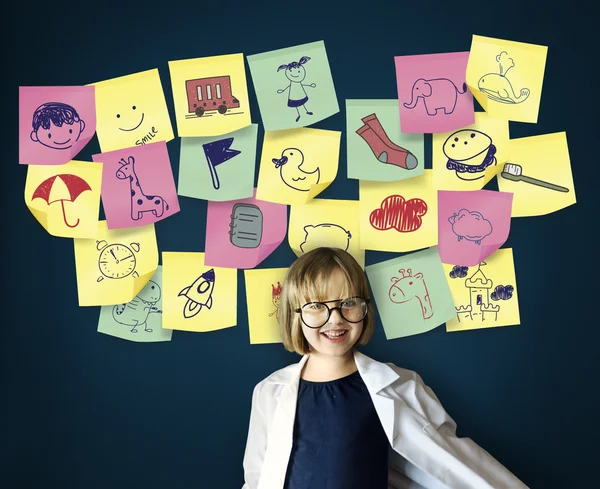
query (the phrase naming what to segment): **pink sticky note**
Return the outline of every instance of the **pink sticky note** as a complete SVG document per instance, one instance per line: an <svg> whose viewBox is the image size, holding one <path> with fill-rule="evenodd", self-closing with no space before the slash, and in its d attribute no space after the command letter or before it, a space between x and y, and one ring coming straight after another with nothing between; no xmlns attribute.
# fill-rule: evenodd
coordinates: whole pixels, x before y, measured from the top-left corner
<svg viewBox="0 0 600 489"><path fill-rule="evenodd" d="M19 87L19 164L58 165L67 163L79 153L95 134L96 127L95 90L93 86L42 86L38 87Z"/></svg>
<svg viewBox="0 0 600 489"><path fill-rule="evenodd" d="M484 190L477 191L438 191L438 245L439 253L443 263L448 264L467 266L475 266L487 258L502 246L507 240L510 229L513 193Z"/></svg>
<svg viewBox="0 0 600 489"><path fill-rule="evenodd" d="M449 53L395 57L396 74L401 127L401 131L407 133L442 133L465 127L474 123L474 108L473 97L466 83L466 74L469 52Z"/></svg>
<svg viewBox="0 0 600 489"><path fill-rule="evenodd" d="M92 155L93 161L103 163L102 187L101 196L108 229L113 229L147 225L164 219L180 211L177 193L167 148L165 140L159 142Z"/></svg>
<svg viewBox="0 0 600 489"><path fill-rule="evenodd" d="M287 228L287 205L263 201L256 199L256 188L252 198L242 199L222 202L208 201L205 250L205 264L218 267L246 269L255 267L271 254L281 243L285 237Z"/></svg>

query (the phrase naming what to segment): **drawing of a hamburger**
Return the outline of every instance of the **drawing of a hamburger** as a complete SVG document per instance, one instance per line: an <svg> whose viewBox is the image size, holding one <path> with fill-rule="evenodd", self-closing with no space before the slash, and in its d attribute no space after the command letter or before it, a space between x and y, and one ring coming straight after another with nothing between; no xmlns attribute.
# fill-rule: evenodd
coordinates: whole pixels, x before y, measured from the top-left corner
<svg viewBox="0 0 600 489"><path fill-rule="evenodd" d="M448 160L446 164L446 169L456 171L456 175L463 180L475 180L483 178L485 169L490 166L498 164L495 156L496 148L492 143L492 139L486 134L480 131L471 129L462 129L451 134L446 140L443 145L443 151Z"/></svg>

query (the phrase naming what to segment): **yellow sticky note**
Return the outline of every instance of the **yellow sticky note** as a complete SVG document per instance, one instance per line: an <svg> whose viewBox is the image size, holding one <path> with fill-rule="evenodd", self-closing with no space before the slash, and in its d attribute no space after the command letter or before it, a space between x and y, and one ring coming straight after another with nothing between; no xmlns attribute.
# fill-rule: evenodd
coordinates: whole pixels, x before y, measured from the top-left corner
<svg viewBox="0 0 600 489"><path fill-rule="evenodd" d="M364 249L395 252L407 252L436 245L438 239L437 192L432 185L432 170L425 170L423 175L399 181L383 182L360 181L359 187L360 231L360 247Z"/></svg>
<svg viewBox="0 0 600 489"><path fill-rule="evenodd" d="M206 136L216 136L236 131L251 124L251 118L243 54L232 54L219 56L173 61L169 61L169 65L178 133L179 137Z"/></svg>
<svg viewBox="0 0 600 489"><path fill-rule="evenodd" d="M509 159L509 124L507 120L493 117L484 112L476 112L475 117L475 123L457 131L437 134L432 135L432 153L433 187L440 190L480 190L495 176L500 172L504 163Z"/></svg>
<svg viewBox="0 0 600 489"><path fill-rule="evenodd" d="M24 196L25 202L32 214L51 235L60 237L95 238L98 232L98 219L102 174L102 164L72 160L64 165L28 165Z"/></svg>
<svg viewBox="0 0 600 489"><path fill-rule="evenodd" d="M279 311L282 286L288 268L276 268L274 269L262 269L244 270L244 274L248 312L250 344L282 343L279 325Z"/></svg>
<svg viewBox="0 0 600 489"><path fill-rule="evenodd" d="M340 248L351 254L363 268L364 267L365 257L365 251L360 248L360 232L359 201L323 199L314 199L304 205L291 205L288 240L290 246L298 257L307 252L318 247L324 246Z"/></svg>
<svg viewBox="0 0 600 489"><path fill-rule="evenodd" d="M576 203L576 197L570 162L566 133L561 132L510 140L510 162L504 165L503 170L498 177L498 185L500 192L513 192L512 217L534 216L552 213Z"/></svg>
<svg viewBox="0 0 600 489"><path fill-rule="evenodd" d="M196 252L162 252L163 281L163 327L174 330L181 330L197 332L207 332L235 326L237 319L237 269L206 266L204 262L205 253Z"/></svg>
<svg viewBox="0 0 600 489"><path fill-rule="evenodd" d="M153 69L147 71L94 83L95 89L97 125L96 129L101 151L106 152L161 141L169 141L173 139L173 131L159 74L158 69Z"/></svg>
<svg viewBox="0 0 600 489"><path fill-rule="evenodd" d="M158 250L155 231L153 224L131 228L108 230L106 221L99 221L97 239L74 239L74 244L79 306L109 305L129 302L137 295L152 277L158 266Z"/></svg>
<svg viewBox="0 0 600 489"><path fill-rule="evenodd" d="M519 305L512 248L498 250L477 266L471 267L443 264L457 314L456 318L446 322L446 330L450 332L520 324Z"/></svg>
<svg viewBox="0 0 600 489"><path fill-rule="evenodd" d="M267 132L265 133L260 164L256 198L265 201L291 205L296 204L304 204L312 199L330 185L337 175L339 155L341 132L308 128L293 129Z"/></svg>
<svg viewBox="0 0 600 489"><path fill-rule="evenodd" d="M473 35L466 75L467 83L472 93L487 113L491 116L513 121L536 123L538 118L548 46L537 45Z"/></svg>

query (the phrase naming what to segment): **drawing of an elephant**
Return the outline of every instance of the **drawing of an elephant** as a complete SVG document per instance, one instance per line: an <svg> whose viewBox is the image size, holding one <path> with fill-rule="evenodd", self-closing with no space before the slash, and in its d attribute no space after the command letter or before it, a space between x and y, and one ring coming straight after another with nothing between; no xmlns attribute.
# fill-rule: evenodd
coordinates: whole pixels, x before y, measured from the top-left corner
<svg viewBox="0 0 600 489"><path fill-rule="evenodd" d="M427 114L434 117L441 108L445 114L452 114L456 105L458 95L466 93L467 87L466 83L463 84L461 92L452 81L446 78L427 79L419 78L414 83L411 94L411 99L410 103L403 103L404 107L411 109L415 108L420 98L423 99Z"/></svg>

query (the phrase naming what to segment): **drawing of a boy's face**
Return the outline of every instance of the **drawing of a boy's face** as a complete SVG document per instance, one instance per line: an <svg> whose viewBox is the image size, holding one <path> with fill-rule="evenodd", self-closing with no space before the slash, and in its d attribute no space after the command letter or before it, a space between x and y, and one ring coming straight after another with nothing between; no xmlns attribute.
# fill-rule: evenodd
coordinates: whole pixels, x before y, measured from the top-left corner
<svg viewBox="0 0 600 489"><path fill-rule="evenodd" d="M305 79L306 75L306 70L302 65L298 65L293 67L292 66L288 67L285 71L286 76L290 81L295 82L301 82Z"/></svg>
<svg viewBox="0 0 600 489"><path fill-rule="evenodd" d="M66 104L58 103L47 103L39 107L35 111L32 122L33 129L30 135L31 140L49 148L61 150L70 148L79 138L85 127L85 122L80 119L74 108Z"/></svg>

